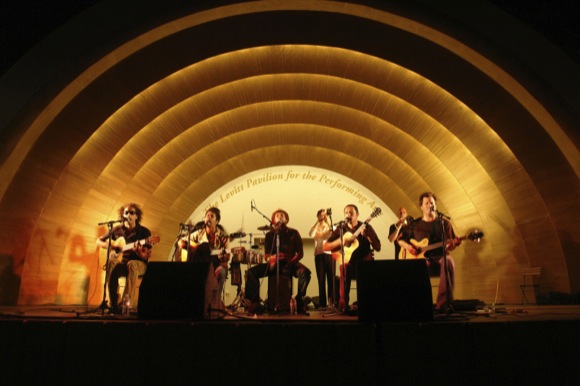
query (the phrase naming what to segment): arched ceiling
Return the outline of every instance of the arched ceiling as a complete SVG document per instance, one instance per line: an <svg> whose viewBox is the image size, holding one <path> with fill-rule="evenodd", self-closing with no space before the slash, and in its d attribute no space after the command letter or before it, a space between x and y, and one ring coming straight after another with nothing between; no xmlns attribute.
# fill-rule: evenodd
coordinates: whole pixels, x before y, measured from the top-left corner
<svg viewBox="0 0 580 386"><path fill-rule="evenodd" d="M579 267L570 263L578 248L578 238L565 230L579 223L567 208L576 207L580 198L578 148L566 133L569 121L561 123L551 113L549 94L530 95L528 71L513 73L514 64L499 52L495 58L481 47L464 44L473 38L474 31L412 9L391 9L373 2L280 1L202 3L199 8L183 6L155 16L151 9L140 18L127 16L125 3L105 3L86 16L102 21L102 11L117 11L114 18L128 22L119 30L90 33L104 40L75 54L68 51L61 58L72 74L59 73L31 98L26 117L9 126L14 151L3 150L1 213L13 223L26 224L17 237L30 243L25 253L20 302L36 302L60 296L63 260L80 249L89 255L101 230L94 225L113 215L120 205L133 201L143 203L148 226L162 235L160 251L169 251L175 226L204 203L209 194L246 173L278 165L306 165L343 174L375 194L394 212L403 205L417 215L416 200L422 191L436 191L441 209L451 216L459 233L475 227L485 230L485 242L478 246L468 245L457 251L459 297L493 299L499 282L505 302L519 301L519 270L528 265L548 266L547 287L568 292ZM46 282L39 292L38 280ZM54 231L59 237L45 238Z"/></svg>

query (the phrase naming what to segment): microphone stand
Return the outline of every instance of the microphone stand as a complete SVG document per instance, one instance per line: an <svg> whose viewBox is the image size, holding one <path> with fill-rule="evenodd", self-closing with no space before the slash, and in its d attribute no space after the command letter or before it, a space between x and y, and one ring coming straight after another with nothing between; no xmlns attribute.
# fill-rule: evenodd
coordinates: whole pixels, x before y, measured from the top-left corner
<svg viewBox="0 0 580 386"><path fill-rule="evenodd" d="M338 224L339 229L340 241L341 266L340 269L340 286L341 286L340 290L344 296L345 293L347 269L344 264L344 233L343 226L345 223L345 221L340 221ZM328 314L323 315L323 317L329 317L339 315L346 313L346 303L345 308L342 312L340 309L340 301L339 306L336 312ZM333 290L335 281L333 276ZM341 294L341 299L339 300L344 300L344 298Z"/></svg>
<svg viewBox="0 0 580 386"><path fill-rule="evenodd" d="M336 273L336 261L335 263L333 256L332 258L332 265L333 263L332 270L332 301L330 307L330 311L331 309L332 313L336 313L337 309L337 307L335 307L336 297L336 285L335 281ZM332 217L332 210L328 208L327 213L328 214L330 221L330 226L332 232L332 226L333 222ZM341 241L342 239L342 234L341 235ZM343 248L340 249L343 250ZM342 241L341 244L342 246ZM342 229L341 232L342 233Z"/></svg>
<svg viewBox="0 0 580 386"><path fill-rule="evenodd" d="M276 278L277 282L276 291L276 305L274 310L276 313L280 313L279 291L280 283L280 266L279 262L280 252L280 242L279 229L280 228L276 229Z"/></svg>
<svg viewBox="0 0 580 386"><path fill-rule="evenodd" d="M173 255L172 253L172 258L174 262L178 259L177 258L178 253L180 254L180 251L179 242L183 234L183 230L184 230L186 226L189 230L189 225L188 225L181 223L179 229L178 233L175 240L173 248L174 248ZM181 262L181 255L178 260Z"/></svg>
<svg viewBox="0 0 580 386"><path fill-rule="evenodd" d="M107 304L107 290L109 274L108 265L110 259L110 255L112 248L112 229L114 224L120 222L124 222L121 220L115 220L111 221L98 223L99 226L103 225L107 225L108 229L107 246L107 253L106 262L104 267L105 271L105 278L103 288L103 298L101 304L98 309L102 310L101 311L101 315L104 315L104 311L109 308Z"/></svg>
<svg viewBox="0 0 580 386"><path fill-rule="evenodd" d="M447 264L447 250L445 224L444 218L450 219L449 217L438 211L434 213L436 213L440 222L441 226L443 249L443 266L445 278L446 288L447 293L446 298L446 304L447 309L451 314L453 311L453 307L449 300L451 293L450 281L448 273Z"/></svg>
<svg viewBox="0 0 580 386"><path fill-rule="evenodd" d="M279 230L276 230L276 249L277 247L276 256L277 276L276 301L275 312L279 312ZM256 210L263 218L267 220L270 225L271 230L273 228L273 224L271 220L258 209L255 205L253 201L251 203L251 211ZM265 270L263 278L266 275L269 269L269 262L266 262Z"/></svg>

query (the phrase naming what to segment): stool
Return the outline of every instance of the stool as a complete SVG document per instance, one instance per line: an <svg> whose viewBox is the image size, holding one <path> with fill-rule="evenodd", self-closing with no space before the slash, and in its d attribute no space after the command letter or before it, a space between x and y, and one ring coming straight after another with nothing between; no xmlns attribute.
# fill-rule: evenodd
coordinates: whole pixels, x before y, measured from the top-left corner
<svg viewBox="0 0 580 386"><path fill-rule="evenodd" d="M136 285L135 294L135 298L131 300L131 307L132 309L136 309L138 305L139 292L139 288L141 284L144 275L139 275L138 278ZM120 300L122 300L123 295L125 286L126 284L126 276L122 276L120 277L119 278L119 282L118 289L120 296Z"/></svg>
<svg viewBox="0 0 580 386"><path fill-rule="evenodd" d="M280 285L277 289L277 276L275 272L268 276L268 307L269 311L275 311L277 303L279 302L279 311L290 311L290 300L292 296L292 275L288 273L282 273L281 271L279 275L280 279ZM277 290L279 291L278 296L277 295Z"/></svg>

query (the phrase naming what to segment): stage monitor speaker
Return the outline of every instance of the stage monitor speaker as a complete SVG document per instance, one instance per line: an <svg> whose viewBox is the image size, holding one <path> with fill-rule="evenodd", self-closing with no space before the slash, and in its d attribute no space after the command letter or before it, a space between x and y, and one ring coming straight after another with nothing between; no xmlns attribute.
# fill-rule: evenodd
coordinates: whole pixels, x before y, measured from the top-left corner
<svg viewBox="0 0 580 386"><path fill-rule="evenodd" d="M212 264L207 262L150 262L148 266L139 289L138 319L208 319L220 316L215 311L219 309L223 309L220 297L217 291L217 283Z"/></svg>
<svg viewBox="0 0 580 386"><path fill-rule="evenodd" d="M426 263L423 259L418 260L395 260L365 261L357 263L357 282L358 316L360 322L392 322L415 321L433 321L433 303L431 286Z"/></svg>

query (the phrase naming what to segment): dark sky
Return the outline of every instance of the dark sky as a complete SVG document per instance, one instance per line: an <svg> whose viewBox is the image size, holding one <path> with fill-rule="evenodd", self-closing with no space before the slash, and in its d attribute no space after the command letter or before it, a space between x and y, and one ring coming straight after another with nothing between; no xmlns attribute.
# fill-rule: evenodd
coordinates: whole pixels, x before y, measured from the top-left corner
<svg viewBox="0 0 580 386"><path fill-rule="evenodd" d="M1 0L0 5L0 76L6 72L16 61L41 40L73 16L87 9L100 0ZM527 23L557 45L580 65L580 0L488 0Z"/></svg>

